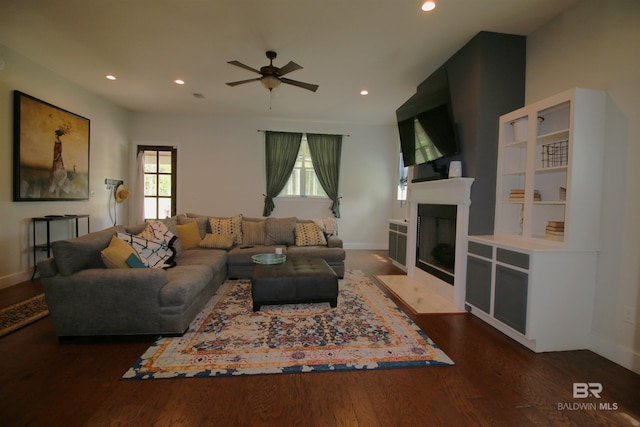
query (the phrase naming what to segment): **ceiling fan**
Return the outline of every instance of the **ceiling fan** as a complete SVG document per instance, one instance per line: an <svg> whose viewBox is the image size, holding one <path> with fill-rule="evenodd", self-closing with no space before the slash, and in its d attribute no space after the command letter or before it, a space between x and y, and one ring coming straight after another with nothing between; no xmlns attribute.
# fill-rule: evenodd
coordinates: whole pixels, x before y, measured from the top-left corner
<svg viewBox="0 0 640 427"><path fill-rule="evenodd" d="M262 67L258 70L235 60L227 62L228 63L261 75L261 77L233 82L225 83L230 86L234 86L255 81L260 81L264 87L271 91L282 83L300 87L314 92L318 89L318 85L301 82L282 77L289 73L303 68L303 67L291 61L287 64L280 68L273 66L273 61L277 56L276 52L272 51L267 51L265 56L270 60L270 64Z"/></svg>

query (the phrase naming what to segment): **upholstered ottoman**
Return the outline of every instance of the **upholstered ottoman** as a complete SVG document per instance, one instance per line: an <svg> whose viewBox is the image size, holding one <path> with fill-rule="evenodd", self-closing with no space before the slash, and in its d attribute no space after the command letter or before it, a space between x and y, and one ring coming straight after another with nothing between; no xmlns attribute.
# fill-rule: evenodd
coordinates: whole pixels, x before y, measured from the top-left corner
<svg viewBox="0 0 640 427"><path fill-rule="evenodd" d="M324 259L287 259L285 263L272 265L260 264L255 264L251 280L252 288L253 311L259 311L262 305L326 302L330 302L331 307L337 307L338 285L338 279L336 274Z"/></svg>

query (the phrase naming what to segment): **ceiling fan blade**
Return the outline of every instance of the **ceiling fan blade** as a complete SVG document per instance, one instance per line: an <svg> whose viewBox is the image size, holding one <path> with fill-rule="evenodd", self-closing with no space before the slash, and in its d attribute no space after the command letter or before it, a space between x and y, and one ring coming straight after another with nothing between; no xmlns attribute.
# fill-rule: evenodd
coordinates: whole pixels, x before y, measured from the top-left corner
<svg viewBox="0 0 640 427"><path fill-rule="evenodd" d="M303 67L291 61L289 63L279 69L279 72L280 76L284 76L284 75L289 73L303 68Z"/></svg>
<svg viewBox="0 0 640 427"><path fill-rule="evenodd" d="M287 78L281 78L282 83L284 83L296 86L315 92L319 87L318 85L306 83L289 79Z"/></svg>
<svg viewBox="0 0 640 427"><path fill-rule="evenodd" d="M262 77L257 77L259 78L256 78L238 81L225 83L228 85L231 86L235 86L255 81L259 81L261 78Z"/></svg>
<svg viewBox="0 0 640 427"><path fill-rule="evenodd" d="M226 63L237 66L256 73L260 75L260 71L256 69L246 65L236 60L232 60L234 61L229 61Z"/></svg>

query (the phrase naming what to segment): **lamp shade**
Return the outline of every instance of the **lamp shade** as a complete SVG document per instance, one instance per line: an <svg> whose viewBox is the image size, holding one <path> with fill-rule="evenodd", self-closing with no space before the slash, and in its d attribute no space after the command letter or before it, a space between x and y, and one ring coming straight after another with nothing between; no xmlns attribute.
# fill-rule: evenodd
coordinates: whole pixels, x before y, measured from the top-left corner
<svg viewBox="0 0 640 427"><path fill-rule="evenodd" d="M263 86L269 90L271 91L273 89L278 87L281 83L280 78L279 80L276 76L268 75L263 77L260 80Z"/></svg>

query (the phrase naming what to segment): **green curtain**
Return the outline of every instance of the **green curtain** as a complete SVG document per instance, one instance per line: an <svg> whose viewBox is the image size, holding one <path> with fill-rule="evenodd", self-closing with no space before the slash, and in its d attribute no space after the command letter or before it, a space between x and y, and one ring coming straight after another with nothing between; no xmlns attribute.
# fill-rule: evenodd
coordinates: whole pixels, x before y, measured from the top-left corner
<svg viewBox="0 0 640 427"><path fill-rule="evenodd" d="M342 135L307 134L307 139L310 151L311 158L316 175L325 192L332 201L331 210L336 218L340 218L340 197L338 197L342 142Z"/></svg>
<svg viewBox="0 0 640 427"><path fill-rule="evenodd" d="M266 174L266 192L264 202L263 216L268 217L275 207L273 200L282 190L286 184L293 170L300 147L302 137L302 133L296 133L276 132L266 131L265 136Z"/></svg>

